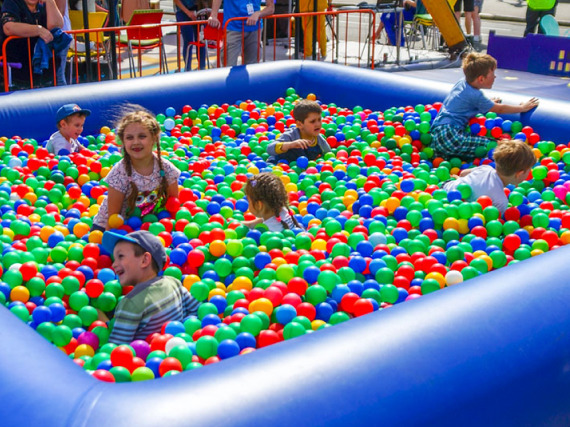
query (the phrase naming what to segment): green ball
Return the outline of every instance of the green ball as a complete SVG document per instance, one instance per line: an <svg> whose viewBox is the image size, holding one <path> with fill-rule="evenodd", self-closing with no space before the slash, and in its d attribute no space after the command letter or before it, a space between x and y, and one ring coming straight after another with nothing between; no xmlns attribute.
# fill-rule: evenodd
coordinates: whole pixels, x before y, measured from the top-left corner
<svg viewBox="0 0 570 427"><path fill-rule="evenodd" d="M121 383L130 382L132 381L131 375L128 369L124 367L120 366L114 366L108 371L114 376L116 384L117 383Z"/></svg>
<svg viewBox="0 0 570 427"><path fill-rule="evenodd" d="M218 341L214 337L210 336L202 336L197 340L196 345L196 351L198 356L204 359L208 359L210 357L217 355Z"/></svg>
<svg viewBox="0 0 570 427"><path fill-rule="evenodd" d="M328 323L332 325L334 325L350 320L350 316L346 313L341 311L339 312L333 313L330 318Z"/></svg>
<svg viewBox="0 0 570 427"><path fill-rule="evenodd" d="M70 328L64 325L59 325L54 328L51 335L52 341L55 345L59 347L63 347L69 344L73 336L72 332Z"/></svg>
<svg viewBox="0 0 570 427"><path fill-rule="evenodd" d="M145 381L146 380L151 380L155 378L155 376L153 372L150 368L144 367L138 367L138 368L134 370L131 377L133 382Z"/></svg>
<svg viewBox="0 0 570 427"><path fill-rule="evenodd" d="M380 291L380 295L382 302L386 302L392 304L396 303L399 297L399 293L397 288L396 287L396 286L390 284L386 284L381 287Z"/></svg>
<svg viewBox="0 0 570 427"><path fill-rule="evenodd" d="M285 325L285 326L283 330L283 336L285 340L291 339L302 335L306 334L307 331L303 325L297 322L292 321Z"/></svg>
<svg viewBox="0 0 570 427"><path fill-rule="evenodd" d="M262 320L257 316L253 314L249 314L244 316L240 322L240 327L243 332L247 332L255 336L257 336L260 332L262 330L263 324Z"/></svg>
<svg viewBox="0 0 570 427"><path fill-rule="evenodd" d="M305 294L305 300L315 306L325 301L327 297L327 290L322 286L317 284L309 287L308 288Z"/></svg>
<svg viewBox="0 0 570 427"><path fill-rule="evenodd" d="M210 289L209 288L206 284L200 281L193 283L190 289L190 292L193 297L198 301L202 302L206 300L208 298Z"/></svg>
<svg viewBox="0 0 570 427"><path fill-rule="evenodd" d="M188 365L192 360L193 353L187 345L179 345L174 347L170 351L168 355L169 357L173 357L179 360L182 366Z"/></svg>
<svg viewBox="0 0 570 427"><path fill-rule="evenodd" d="M77 291L70 295L69 300L69 305L73 310L78 311L89 304L89 298L85 292L81 291Z"/></svg>
<svg viewBox="0 0 570 427"><path fill-rule="evenodd" d="M25 306L21 304L18 304L13 306L10 310L12 313L22 320L22 321L27 322L30 316L29 312L26 306Z"/></svg>

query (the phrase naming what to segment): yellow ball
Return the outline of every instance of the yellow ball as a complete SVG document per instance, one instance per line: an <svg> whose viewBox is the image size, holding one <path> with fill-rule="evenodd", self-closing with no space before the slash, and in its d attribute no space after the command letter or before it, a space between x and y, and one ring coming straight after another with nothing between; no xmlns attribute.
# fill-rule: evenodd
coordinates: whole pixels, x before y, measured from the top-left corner
<svg viewBox="0 0 570 427"><path fill-rule="evenodd" d="M252 301L249 305L249 312L252 313L257 312L255 311L260 311L266 314L268 315L266 316L271 316L273 309L274 308L272 303L269 299L265 298L259 298L259 299Z"/></svg>
<svg viewBox="0 0 570 427"><path fill-rule="evenodd" d="M311 326L314 331L315 331L320 327L326 323L322 320L316 319L311 322Z"/></svg>
<svg viewBox="0 0 570 427"><path fill-rule="evenodd" d="M233 289L238 290L245 290L249 291L251 290L253 286L252 281L247 277L243 276L239 276L233 281L232 285Z"/></svg>
<svg viewBox="0 0 570 427"><path fill-rule="evenodd" d="M81 344L76 347L74 354L75 358L80 358L78 357L86 356L93 357L95 353L93 348L90 345L86 344Z"/></svg>
<svg viewBox="0 0 570 427"><path fill-rule="evenodd" d="M119 214L113 214L109 217L108 221L108 225L112 228L119 228L124 225L124 218Z"/></svg>
<svg viewBox="0 0 570 427"><path fill-rule="evenodd" d="M309 93L306 98L307 100L314 101L316 100L316 95L313 93Z"/></svg>
<svg viewBox="0 0 570 427"><path fill-rule="evenodd" d="M440 288L442 288L444 287L446 282L444 277L441 273L437 272L431 272L426 275L425 279L431 279L436 280L439 284Z"/></svg>
<svg viewBox="0 0 570 427"><path fill-rule="evenodd" d="M73 228L73 233L76 237L80 238L84 236L89 233L90 229L89 225L81 222L78 222Z"/></svg>
<svg viewBox="0 0 570 427"><path fill-rule="evenodd" d="M321 239L316 239L312 242L311 247L311 249L314 250L320 250L325 251L326 249L327 242L325 240Z"/></svg>
<svg viewBox="0 0 570 427"><path fill-rule="evenodd" d="M102 242L103 232L102 232L98 230L95 230L90 232L89 237L88 239L90 243L94 243L101 244Z"/></svg>
<svg viewBox="0 0 570 427"><path fill-rule="evenodd" d="M103 126L102 128L101 126L100 133L106 135L111 132L111 129L109 127L105 126Z"/></svg>
<svg viewBox="0 0 570 427"><path fill-rule="evenodd" d="M223 241L219 240L215 240L210 243L209 250L210 254L211 254L216 257L220 257L226 253L226 245Z"/></svg>
<svg viewBox="0 0 570 427"><path fill-rule="evenodd" d="M222 289L215 287L217 288L211 289L208 295L208 300L215 296L220 296L224 297L226 296L226 292Z"/></svg>
<svg viewBox="0 0 570 427"><path fill-rule="evenodd" d="M28 301L30 297L30 293L28 289L24 286L16 286L11 290L10 295L10 299L13 301L19 301L24 303L28 302Z"/></svg>
<svg viewBox="0 0 570 427"><path fill-rule="evenodd" d="M459 223L457 219L452 217L451 217L444 219L443 228L445 230L450 229L459 230Z"/></svg>
<svg viewBox="0 0 570 427"><path fill-rule="evenodd" d="M55 232L55 230L53 227L49 226L45 226L41 228L40 233L40 237L44 243L47 243L49 236Z"/></svg>
<svg viewBox="0 0 570 427"><path fill-rule="evenodd" d="M191 274L190 274L186 276L183 282L183 286L188 290L190 290L191 287L194 283L199 281L200 280L199 276Z"/></svg>

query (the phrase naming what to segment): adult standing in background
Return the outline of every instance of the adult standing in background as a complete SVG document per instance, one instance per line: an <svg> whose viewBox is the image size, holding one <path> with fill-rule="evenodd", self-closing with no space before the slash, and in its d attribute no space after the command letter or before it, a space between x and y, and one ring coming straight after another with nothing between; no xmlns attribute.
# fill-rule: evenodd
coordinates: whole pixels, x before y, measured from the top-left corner
<svg viewBox="0 0 570 427"><path fill-rule="evenodd" d="M40 37L46 43L53 41L52 29L63 27L63 18L54 0L46 0L42 3L37 0L3 0L1 11L2 36L1 43L9 36L16 36L24 38L9 42L7 46L7 61L22 64L22 69L12 68L12 78L30 84L30 58L33 54L36 43ZM28 51L28 42L26 38L30 38L30 51Z"/></svg>
<svg viewBox="0 0 570 427"><path fill-rule="evenodd" d="M59 60L59 64L57 64L56 75L56 82L57 86L61 86L67 84L65 76L68 49L64 49L58 54ZM66 32L71 31L71 24L69 16L69 8L67 0L56 0L56 4L62 16L63 21L63 25L61 29Z"/></svg>
<svg viewBox="0 0 570 427"><path fill-rule="evenodd" d="M183 52L185 63L185 71L190 71L191 69L193 44L190 44L199 40L198 35L198 27L195 25L184 25L180 27L183 43ZM196 21L196 11L199 9L195 0L174 0L177 22L187 22ZM197 55L199 59L199 69L205 69L206 53L205 46L201 46L197 51Z"/></svg>
<svg viewBox="0 0 570 427"><path fill-rule="evenodd" d="M454 6L455 15L460 25L461 21L461 12L463 6L463 10L465 17L465 31L467 39L471 42L473 41L472 29L473 19L474 4L474 0L457 0Z"/></svg>
<svg viewBox="0 0 570 427"><path fill-rule="evenodd" d="M538 27L540 33L539 21L542 17L546 15L555 15L557 0L527 0L526 23L526 27L524 33L524 37L529 33L535 33Z"/></svg>
<svg viewBox="0 0 570 427"><path fill-rule="evenodd" d="M239 55L243 50L242 63L245 64L257 63L258 58L258 53L260 45L259 40L259 31L261 27L259 20L274 13L274 0L269 0L265 8L261 9L261 0L225 0L223 7L223 24L218 20L218 13L223 0L213 0L211 16L209 18L209 25L215 28L217 28L226 23L229 19L239 17L247 18L247 20L240 20L232 21L227 25L226 45L224 49L227 53L227 59L226 66L236 66Z"/></svg>

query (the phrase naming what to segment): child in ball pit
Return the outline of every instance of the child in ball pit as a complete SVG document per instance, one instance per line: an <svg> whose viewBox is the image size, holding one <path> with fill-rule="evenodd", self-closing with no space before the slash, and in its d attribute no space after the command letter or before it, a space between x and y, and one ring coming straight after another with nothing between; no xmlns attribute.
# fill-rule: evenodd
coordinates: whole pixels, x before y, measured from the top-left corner
<svg viewBox="0 0 570 427"><path fill-rule="evenodd" d="M288 202L288 196L283 182L276 176L268 172L264 172L259 174L248 180L245 187L245 191L249 205L250 212L257 217L255 220L245 221L243 224L251 228L262 223L266 225L270 231L278 232L284 229L303 228L296 219L293 214L289 209Z"/></svg>
<svg viewBox="0 0 570 427"><path fill-rule="evenodd" d="M320 132L322 128L322 108L317 102L308 100L301 100L295 106L292 113L297 126L282 134L278 140L268 145L267 150L270 156L268 161L274 163L281 161L292 162L303 156L310 160L314 160L331 151L331 149L327 142Z"/></svg>
<svg viewBox="0 0 570 427"><path fill-rule="evenodd" d="M462 183L467 184L471 187L472 193L468 201L475 201L481 196L486 196L490 197L494 206L503 214L507 208L508 204L508 200L504 192L504 188L510 184L517 185L526 179L536 161L536 157L529 145L524 142L517 140L503 141L499 143L493 154L496 169L489 165L483 165L475 168L462 170L459 179L448 181L443 184L443 189L449 192L456 189Z"/></svg>
<svg viewBox="0 0 570 427"><path fill-rule="evenodd" d="M90 115L91 111L87 109L83 109L76 104L66 104L59 108L56 114L56 123L59 130L52 134L46 145L48 152L58 155L64 155L79 151L85 148L77 141L82 132L86 117Z"/></svg>
<svg viewBox="0 0 570 427"><path fill-rule="evenodd" d="M503 114L510 114L526 112L538 106L538 98L533 98L517 106L502 104L499 98L488 99L480 89L491 89L495 80L496 60L488 54L470 53L464 58L462 66L465 77L455 84L450 93L445 99L441 108L432 125L432 145L435 155L446 158L457 157L469 161L473 159L477 148L486 146L489 141L487 138L465 132L469 119L477 115L492 112Z"/></svg>
<svg viewBox="0 0 570 427"><path fill-rule="evenodd" d="M93 221L92 229L102 231L110 229L109 218L116 213L124 217L132 214L136 208L140 208L142 216L154 212L159 205L164 205L168 197L178 197L178 179L180 172L170 161L161 157L160 138L160 125L152 114L138 106L130 106L134 111L127 112L120 120L116 128L116 132L123 145L123 159L114 166L104 180L108 185L108 194ZM156 144L156 152L152 151Z"/></svg>
<svg viewBox="0 0 570 427"><path fill-rule="evenodd" d="M130 343L135 340L145 339L152 333L160 332L162 325L169 321L181 321L190 315L196 315L199 304L182 285L179 280L168 276L157 276L166 263L166 254L164 246L158 238L146 230L140 230L124 235L111 232L104 232L102 242L103 247L114 256L113 267L122 287L133 286L132 290L119 301L114 314L114 322L109 339L110 343ZM107 320L104 316L100 313L102 319Z"/></svg>

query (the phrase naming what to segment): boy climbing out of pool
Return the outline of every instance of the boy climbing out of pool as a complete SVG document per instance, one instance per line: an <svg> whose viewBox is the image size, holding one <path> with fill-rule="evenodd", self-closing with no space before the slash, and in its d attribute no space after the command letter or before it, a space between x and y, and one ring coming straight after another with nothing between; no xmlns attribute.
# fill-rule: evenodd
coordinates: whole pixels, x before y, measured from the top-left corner
<svg viewBox="0 0 570 427"><path fill-rule="evenodd" d="M462 170L459 179L447 181L442 188L448 192L457 189L458 185L463 183L470 185L472 192L469 201L475 201L481 196L487 196L491 198L493 205L503 214L507 208L509 202L503 189L508 185L518 185L526 179L537 160L535 155L529 145L520 140L500 141L493 154L495 168L489 165L484 165L474 168Z"/></svg>
<svg viewBox="0 0 570 427"><path fill-rule="evenodd" d="M141 216L153 213L156 209L164 204L168 198L178 196L178 179L180 172L170 161L161 157L160 138L160 125L152 114L137 106L132 106L138 109L126 113L116 127L116 132L123 146L123 159L115 164L105 179L108 189L108 195L101 205L98 213L94 219L93 229L101 231L110 229L109 218L117 213L123 217L133 215L136 209L140 209ZM152 151L156 145L156 152Z"/></svg>
<svg viewBox="0 0 570 427"><path fill-rule="evenodd" d="M491 89L495 80L496 60L488 54L470 53L464 58L462 66L465 77L455 84L450 93L445 99L441 108L432 125L432 146L434 150L434 154L445 158L458 157L465 160L472 160L475 156L476 149L480 147L486 147L489 142L488 138L464 132L469 120L478 114L484 114L490 111L500 114L512 114L526 112L538 106L539 101L536 97L517 105L510 105L502 104L500 98L488 99L480 89Z"/></svg>
<svg viewBox="0 0 570 427"><path fill-rule="evenodd" d="M265 224L270 231L278 232L284 229L303 228L296 219L289 207L288 200L288 196L284 185L280 178L268 172L263 172L251 178L246 182L245 191L249 205L249 210L256 218L255 220L245 221L244 225L252 228L259 224Z"/></svg>
<svg viewBox="0 0 570 427"><path fill-rule="evenodd" d="M114 255L113 268L122 287L134 287L128 293L119 300L114 315L114 320L109 339L110 343L130 343L135 340L145 340L149 335L160 331L164 323L170 321L181 321L192 315L196 315L199 304L182 285L178 279L168 276L158 276L167 261L165 249L160 239L146 230L140 230L124 235L112 232L105 232L102 241L102 246L110 253Z"/></svg>
<svg viewBox="0 0 570 427"><path fill-rule="evenodd" d="M292 113L295 120L295 127L282 134L278 140L268 145L267 150L270 156L268 161L273 162L285 161L289 162L296 161L299 157L303 156L310 160L314 160L331 151L330 147L321 133L322 125L322 108L317 102L308 100L301 100L295 106Z"/></svg>
<svg viewBox="0 0 570 427"><path fill-rule="evenodd" d="M78 142L78 138L82 133L86 117L90 115L91 111L87 109L83 109L76 104L66 104L59 108L56 114L56 122L58 131L52 134L45 147L50 153L58 155L66 155L74 152L78 152L85 148Z"/></svg>

